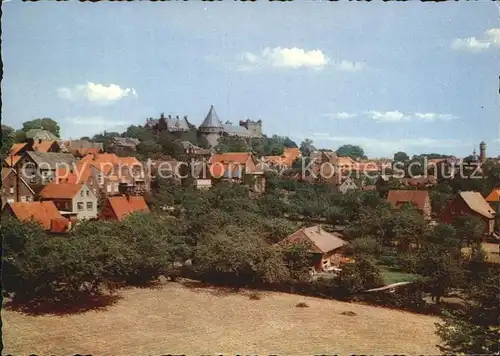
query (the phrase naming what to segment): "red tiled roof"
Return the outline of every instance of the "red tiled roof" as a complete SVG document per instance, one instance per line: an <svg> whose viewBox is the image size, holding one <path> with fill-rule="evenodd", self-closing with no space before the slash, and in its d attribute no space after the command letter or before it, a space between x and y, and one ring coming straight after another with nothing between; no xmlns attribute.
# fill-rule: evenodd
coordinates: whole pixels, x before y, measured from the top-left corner
<svg viewBox="0 0 500 356"><path fill-rule="evenodd" d="M405 203L410 203L415 205L419 210L423 210L425 206L425 202L429 197L428 191L422 190L390 190L388 194L387 201L391 204L393 208L398 208L400 204Z"/></svg>
<svg viewBox="0 0 500 356"><path fill-rule="evenodd" d="M33 149L36 151L45 153L49 152L49 151L52 146L52 145L57 144L57 141L40 141L42 142L36 141L33 145Z"/></svg>
<svg viewBox="0 0 500 356"><path fill-rule="evenodd" d="M500 202L500 188L496 188L495 190L494 188L486 198L485 200L489 202Z"/></svg>
<svg viewBox="0 0 500 356"><path fill-rule="evenodd" d="M9 156L14 155L16 155L28 144L24 143L17 143L13 144L9 152Z"/></svg>
<svg viewBox="0 0 500 356"><path fill-rule="evenodd" d="M101 171L106 175L113 171L115 166L120 165L130 167L135 165L137 166L141 166L141 163L134 157L119 157L112 153L101 153L97 154L89 154L84 157L80 160L81 164L93 165L94 166Z"/></svg>
<svg viewBox="0 0 500 356"><path fill-rule="evenodd" d="M228 163L232 162L233 163L245 164L250 157L252 157L252 153L248 152L234 152L230 153L220 154L215 154L210 158L209 163L212 164L217 162L224 163Z"/></svg>
<svg viewBox="0 0 500 356"><path fill-rule="evenodd" d="M52 201L44 201L40 202L9 203L10 208L19 221L26 221L33 220L41 224L45 230L49 230L55 232L65 232L68 228L68 220L62 216Z"/></svg>
<svg viewBox="0 0 500 356"><path fill-rule="evenodd" d="M81 189L83 185L82 184L66 183L59 183L53 182L44 186L39 194L41 198L48 199L73 199L75 196Z"/></svg>
<svg viewBox="0 0 500 356"><path fill-rule="evenodd" d="M149 212L149 209L143 197L141 196L131 196L127 197L123 196L119 196L117 197L108 197L107 199L109 205L119 220L123 220L126 216L132 213L141 211L145 212Z"/></svg>

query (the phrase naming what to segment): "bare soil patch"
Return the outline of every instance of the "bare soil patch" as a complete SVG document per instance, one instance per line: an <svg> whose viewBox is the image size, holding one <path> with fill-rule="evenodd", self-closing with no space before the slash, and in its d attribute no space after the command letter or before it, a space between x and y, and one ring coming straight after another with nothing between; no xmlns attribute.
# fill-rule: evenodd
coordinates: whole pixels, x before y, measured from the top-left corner
<svg viewBox="0 0 500 356"><path fill-rule="evenodd" d="M33 316L13 310L2 309L4 354L66 355L71 354L115 355L182 354L192 355L221 353L225 355L248 354L269 354L294 355L319 354L439 354L436 345L440 341L435 334L436 317L420 315L377 307L274 292L259 292L260 300L250 300L251 291L230 292L191 284L187 287L180 283L169 282L157 289L131 288L120 291L121 299L104 310L91 310L84 313L69 315L51 315ZM355 313L357 317L349 318L341 314L347 310ZM297 303L306 303L309 308L296 308Z"/></svg>

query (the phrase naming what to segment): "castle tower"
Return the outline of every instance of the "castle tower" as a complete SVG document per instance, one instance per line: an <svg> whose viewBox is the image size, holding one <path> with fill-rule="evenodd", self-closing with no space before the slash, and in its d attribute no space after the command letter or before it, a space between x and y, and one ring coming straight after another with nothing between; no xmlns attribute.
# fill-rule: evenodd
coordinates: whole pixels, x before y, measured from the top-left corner
<svg viewBox="0 0 500 356"><path fill-rule="evenodd" d="M262 120L254 121L247 119L246 121L240 120L239 125L246 128L250 133L252 137L256 137L258 138L262 136Z"/></svg>
<svg viewBox="0 0 500 356"><path fill-rule="evenodd" d="M217 145L219 139L223 133L223 127L222 123L218 117L212 104L204 121L199 127L199 131L207 140L211 148Z"/></svg>
<svg viewBox="0 0 500 356"><path fill-rule="evenodd" d="M483 140L480 144L480 160L481 162L485 162L486 160L486 144Z"/></svg>

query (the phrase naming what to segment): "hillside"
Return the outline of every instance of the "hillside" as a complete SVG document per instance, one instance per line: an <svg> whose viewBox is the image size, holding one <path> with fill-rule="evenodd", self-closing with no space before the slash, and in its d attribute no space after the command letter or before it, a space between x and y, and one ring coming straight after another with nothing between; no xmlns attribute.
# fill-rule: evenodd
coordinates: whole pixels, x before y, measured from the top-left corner
<svg viewBox="0 0 500 356"><path fill-rule="evenodd" d="M157 289L129 289L119 292L123 298L105 311L91 311L81 314L61 316L48 315L40 316L30 316L9 310L2 309L4 354L70 354L79 353L116 355L184 353L189 355L222 353L226 355L247 354L280 354L284 355L327 354L438 354L435 344L439 342L434 325L436 318L381 308L279 293L263 293L260 300L251 300L248 292L235 293L168 282ZM296 308L298 302L306 302L309 308ZM352 310L357 316L346 316L339 313Z"/></svg>

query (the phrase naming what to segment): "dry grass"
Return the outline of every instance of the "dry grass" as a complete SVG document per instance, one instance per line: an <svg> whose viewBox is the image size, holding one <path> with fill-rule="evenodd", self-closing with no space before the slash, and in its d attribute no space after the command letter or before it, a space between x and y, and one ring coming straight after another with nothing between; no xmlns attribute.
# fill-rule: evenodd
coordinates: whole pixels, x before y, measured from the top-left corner
<svg viewBox="0 0 500 356"><path fill-rule="evenodd" d="M167 283L159 289L127 289L120 292L123 298L105 311L89 311L82 314L59 316L54 315L32 316L2 308L4 353L21 354L57 355L83 353L98 355L115 355L184 353L189 355L202 354L268 354L295 355L318 354L438 354L435 344L440 342L435 334L435 317L421 315L375 307L280 293L259 293L261 300L249 300L253 292L243 291L236 293L210 288L201 288L194 284ZM354 312L356 317L347 318L342 312ZM308 308L294 307L301 302L307 303Z"/></svg>

